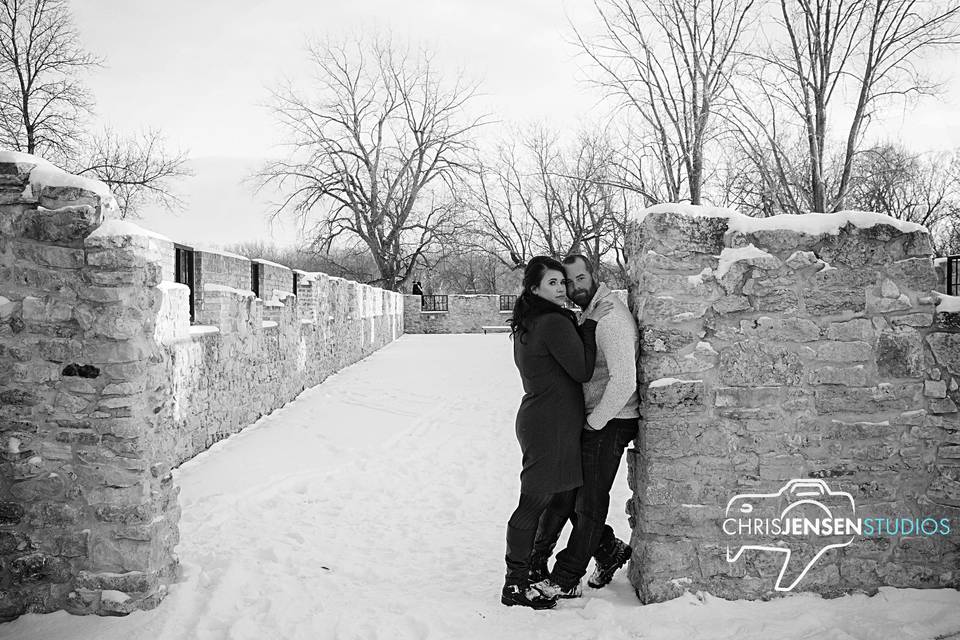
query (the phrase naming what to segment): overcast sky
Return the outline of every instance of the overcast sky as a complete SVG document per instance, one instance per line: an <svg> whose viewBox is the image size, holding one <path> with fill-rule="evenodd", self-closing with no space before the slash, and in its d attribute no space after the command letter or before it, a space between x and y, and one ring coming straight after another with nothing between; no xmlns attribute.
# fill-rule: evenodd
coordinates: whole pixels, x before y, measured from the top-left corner
<svg viewBox="0 0 960 640"><path fill-rule="evenodd" d="M570 41L568 18L579 24L589 24L594 12L589 0L126 0L76 0L71 8L87 49L104 58L105 66L90 75L88 84L97 99L97 120L125 132L148 126L162 128L171 146L187 149L192 157L262 158L279 155L279 133L265 107L267 89L286 75L295 79L304 75L304 38L379 28L432 48L447 74L462 69L467 77L480 82L485 95L477 106L507 122L522 123L544 120L556 128L572 130L599 113L596 91L583 83L582 63ZM936 75L947 81L945 94L916 106L892 111L872 129L875 135L902 140L916 151L960 148L960 71L960 54L940 54L934 63Z"/></svg>
<svg viewBox="0 0 960 640"><path fill-rule="evenodd" d="M148 124L163 127L172 142L188 147L194 156L259 156L276 153L277 132L266 108L267 89L286 75L294 79L304 74L304 44L306 36L346 33L373 29L390 30L395 36L430 46L449 75L461 68L468 78L482 83L483 107L503 118L522 121L546 118L560 127L574 126L595 104L594 92L577 81L575 50L569 44L565 3L555 0L345 0L185 0L143 1L83 0L72 5L84 41L93 52L105 58L106 66L91 75L89 83L97 98L99 118L125 130ZM587 3L567 2L585 15Z"/></svg>

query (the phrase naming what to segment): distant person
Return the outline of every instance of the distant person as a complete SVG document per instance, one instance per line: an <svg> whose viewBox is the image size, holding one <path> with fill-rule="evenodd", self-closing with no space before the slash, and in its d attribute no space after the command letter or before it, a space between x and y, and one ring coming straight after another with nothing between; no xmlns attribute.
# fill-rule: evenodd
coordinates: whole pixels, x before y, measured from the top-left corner
<svg viewBox="0 0 960 640"><path fill-rule="evenodd" d="M418 295L422 296L423 292L421 282L418 280L413 283L412 292L413 295Z"/></svg>
<svg viewBox="0 0 960 640"><path fill-rule="evenodd" d="M566 297L562 265L553 258L539 256L530 260L525 269L522 294L518 295L510 321L514 358L525 391L516 419L515 428L522 452L519 503L508 521L506 536L506 575L500 601L505 605L547 609L556 606L557 596L546 597L530 584L530 560L541 515L554 499L572 504L576 490L582 483L580 437L586 415L582 386L593 374L596 352L595 333L597 321L613 309L611 302L601 302L578 324L573 312L563 308Z"/></svg>
<svg viewBox="0 0 960 640"><path fill-rule="evenodd" d="M567 296L582 309L584 318L596 317L592 311L603 303L612 304L613 311L598 321L596 332L597 357L592 374L581 389L585 399L586 418L582 425L581 446L583 481L572 504L566 497L553 499L541 518L531 562L531 580L546 597L573 598L581 595L580 581L592 556L595 560L595 569L587 584L594 588L602 588L612 580L614 573L629 560L633 551L628 544L616 537L612 528L606 524L611 491L625 447L638 436L639 406L636 381L636 367L639 344L637 324L626 306L608 287L598 281L594 266L586 257L576 254L563 259ZM547 572L547 562L568 518L573 522L573 528L565 549L558 553L552 572Z"/></svg>

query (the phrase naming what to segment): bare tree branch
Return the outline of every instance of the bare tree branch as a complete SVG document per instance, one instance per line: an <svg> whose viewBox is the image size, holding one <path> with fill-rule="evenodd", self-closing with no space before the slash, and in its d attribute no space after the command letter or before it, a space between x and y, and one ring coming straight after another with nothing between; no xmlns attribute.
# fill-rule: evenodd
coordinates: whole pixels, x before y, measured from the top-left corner
<svg viewBox="0 0 960 640"><path fill-rule="evenodd" d="M260 188L273 184L285 195L273 215L290 212L305 218L319 214L315 246L328 250L340 236L354 236L366 245L378 268L382 286L393 290L409 280L417 265L430 260L434 248L462 216L454 188L468 169L472 131L483 124L483 119L464 119L464 106L475 95L475 88L458 79L449 86L436 75L431 55L425 51L414 54L397 47L386 37L308 43L307 54L314 70L311 86L296 86L289 82L272 92L272 111L289 135L287 159L267 164L255 177Z"/></svg>

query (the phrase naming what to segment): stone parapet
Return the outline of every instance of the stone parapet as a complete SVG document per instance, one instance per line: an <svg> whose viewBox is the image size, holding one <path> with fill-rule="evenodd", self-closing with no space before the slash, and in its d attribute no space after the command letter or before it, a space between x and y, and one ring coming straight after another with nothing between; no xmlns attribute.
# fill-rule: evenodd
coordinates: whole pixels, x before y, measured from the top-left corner
<svg viewBox="0 0 960 640"><path fill-rule="evenodd" d="M663 601L688 590L704 590L725 598L764 598L785 592L779 589L808 568L792 589L832 595L881 587L960 587L960 442L958 376L960 372L960 325L949 301L933 292L937 282L927 230L870 214L808 215L757 220L734 213L679 205L660 205L639 216L629 227L630 305L642 330L640 388L644 421L636 447L627 454L633 497L628 504L634 553L629 576L642 602ZM859 518L947 518L951 532L858 535L808 563L827 544L821 536L759 535L765 544L792 549L793 562L781 576L785 554L751 549L729 562L746 542L723 529L736 495L777 493L795 479L851 495ZM809 515L810 505L798 508L793 515Z"/></svg>
<svg viewBox="0 0 960 640"><path fill-rule="evenodd" d="M241 256L201 251L195 264L197 324L190 324L190 288L164 279L173 275L173 242L122 220L103 220L116 207L104 185L65 174L31 155L0 153L0 619L56 610L115 615L158 605L176 576L179 509L172 468L294 398L297 394L403 334L401 296L321 274L302 274L298 297L279 288L293 272L272 263L263 270L276 293L266 300L252 296L249 261Z"/></svg>

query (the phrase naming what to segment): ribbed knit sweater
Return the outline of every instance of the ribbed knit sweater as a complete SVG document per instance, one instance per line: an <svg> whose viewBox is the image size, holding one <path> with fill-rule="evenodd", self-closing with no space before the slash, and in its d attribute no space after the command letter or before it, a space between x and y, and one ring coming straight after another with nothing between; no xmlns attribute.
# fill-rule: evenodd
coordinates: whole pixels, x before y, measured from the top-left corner
<svg viewBox="0 0 960 640"><path fill-rule="evenodd" d="M583 386L583 390L588 424L592 429L602 429L612 418L635 418L640 416L637 389L637 362L639 351L639 335L636 323L628 308L606 285L601 283L592 300L579 319L581 323L590 316L592 311L601 300L610 300L615 308L598 322L596 333L597 355L593 375Z"/></svg>

